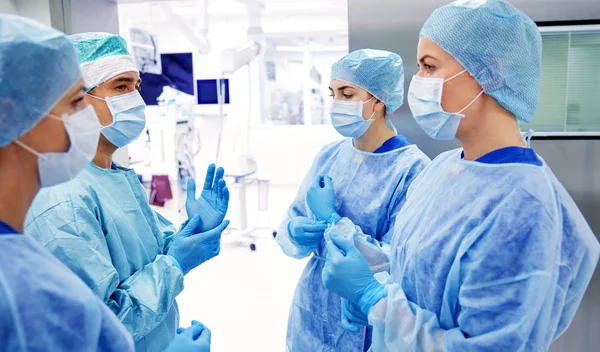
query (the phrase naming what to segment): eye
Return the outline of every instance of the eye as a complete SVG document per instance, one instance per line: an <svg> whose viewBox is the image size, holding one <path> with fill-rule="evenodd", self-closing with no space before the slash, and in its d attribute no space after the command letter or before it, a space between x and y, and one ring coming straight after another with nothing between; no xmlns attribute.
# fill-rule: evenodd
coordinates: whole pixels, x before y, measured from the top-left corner
<svg viewBox="0 0 600 352"><path fill-rule="evenodd" d="M343 93L343 97L347 99L353 98L352 97L352 95L344 94Z"/></svg>
<svg viewBox="0 0 600 352"><path fill-rule="evenodd" d="M434 67L430 65L426 64L422 65L424 66L426 70L430 72L433 71Z"/></svg>
<svg viewBox="0 0 600 352"><path fill-rule="evenodd" d="M83 97L80 97L72 101L72 107L76 109L77 108L82 104L84 99Z"/></svg>
<svg viewBox="0 0 600 352"><path fill-rule="evenodd" d="M123 84L124 85L120 85L115 88L118 90L122 90L120 91L125 90L127 89L127 85Z"/></svg>

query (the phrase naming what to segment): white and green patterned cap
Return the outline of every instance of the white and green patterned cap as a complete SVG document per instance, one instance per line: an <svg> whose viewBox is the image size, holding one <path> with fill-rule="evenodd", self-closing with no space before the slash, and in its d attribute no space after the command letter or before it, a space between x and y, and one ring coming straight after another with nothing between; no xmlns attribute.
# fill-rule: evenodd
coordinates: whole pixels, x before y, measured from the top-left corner
<svg viewBox="0 0 600 352"><path fill-rule="evenodd" d="M128 51L125 39L118 35L107 33L95 32L71 35L69 38L75 47L85 84L90 90L118 75L127 72L138 71L133 59Z"/></svg>

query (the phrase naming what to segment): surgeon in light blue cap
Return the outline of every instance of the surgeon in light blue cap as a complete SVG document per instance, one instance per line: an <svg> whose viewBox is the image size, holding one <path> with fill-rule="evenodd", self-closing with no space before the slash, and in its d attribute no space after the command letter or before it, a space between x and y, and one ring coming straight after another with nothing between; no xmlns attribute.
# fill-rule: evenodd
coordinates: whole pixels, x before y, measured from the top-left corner
<svg viewBox="0 0 600 352"><path fill-rule="evenodd" d="M333 127L345 138L325 146L317 155L283 221L277 235L277 241L286 255L295 258L311 257L298 284L290 311L287 336L287 351L323 351L364 352L370 347L370 330L356 325L348 327L354 331L345 331L341 318L341 297L325 289L321 279L326 254L324 233L329 223L337 222L340 215L350 218L356 225L348 221L352 228L360 226L360 235L356 235L356 240L374 272L389 270L389 248L396 215L404 205L407 188L428 163L430 159L405 137L397 134L386 118L403 104L404 77L402 61L398 54L382 50L363 49L352 52L333 64L330 86L332 99L331 116ZM315 199L326 199L325 206L310 208Z"/></svg>
<svg viewBox="0 0 600 352"><path fill-rule="evenodd" d="M0 247L2 251L0 258L0 351L54 352L63 351L111 351L134 352L134 345L130 334L116 316L81 280L30 236L22 235L27 210L40 188L59 185L72 179L87 165L94 155L101 127L94 109L84 99L85 91L73 46L63 33L31 20L16 16L0 15L0 180ZM210 331L200 323L194 321L191 327L182 331L164 351L169 352L208 352L210 348Z"/></svg>
<svg viewBox="0 0 600 352"><path fill-rule="evenodd" d="M176 298L184 289L184 275L219 254L221 234L230 222L225 219L230 194L223 179L224 170L211 165L208 169L201 195L197 198L194 180L189 180L186 207L189 218L178 231L173 224L150 207L147 195L134 170L113 162L113 156L117 149L127 145L137 138L145 128L145 104L139 92L141 82L138 70L123 38L110 33L81 33L69 37L76 50L87 92L83 99L94 108L103 127L91 161L72 181L41 191L30 209L25 226L25 232L33 236L85 282L108 306L131 332L138 352L162 351L176 335L179 324L179 314Z"/></svg>
<svg viewBox="0 0 600 352"><path fill-rule="evenodd" d="M433 138L458 140L463 148L443 153L434 159L409 187L405 203L395 220L391 250L391 273L373 274L367 259L350 239L357 230L337 224L328 229L327 258L323 273L324 287L344 297L343 319L373 326L373 351L545 351L568 328L584 295L600 256L600 245L573 200L541 157L536 154L521 137L517 121L531 121L538 103L540 86L541 36L534 22L514 6L503 0L461 0L439 8L429 18L422 29L418 47L419 72L412 80L408 96L410 108L418 123Z"/></svg>

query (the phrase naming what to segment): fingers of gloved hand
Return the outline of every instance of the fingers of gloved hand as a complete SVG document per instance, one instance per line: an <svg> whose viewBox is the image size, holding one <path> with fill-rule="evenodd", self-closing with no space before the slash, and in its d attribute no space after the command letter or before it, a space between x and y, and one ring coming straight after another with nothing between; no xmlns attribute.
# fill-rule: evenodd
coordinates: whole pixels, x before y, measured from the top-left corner
<svg viewBox="0 0 600 352"><path fill-rule="evenodd" d="M203 334L205 330L207 330L206 326L202 323L196 320L192 320L191 322L191 326L194 326L198 328L193 332L198 332L199 330L199 333L193 336L194 340L196 340Z"/></svg>
<svg viewBox="0 0 600 352"><path fill-rule="evenodd" d="M333 187L332 178L327 175L323 177L323 187L321 188L329 188L333 189Z"/></svg>
<svg viewBox="0 0 600 352"><path fill-rule="evenodd" d="M194 200L196 200L196 183L194 178L190 177L189 179L188 177L186 189L187 199Z"/></svg>
<svg viewBox="0 0 600 352"><path fill-rule="evenodd" d="M203 324L192 324L189 328L185 329L181 334L183 336L187 339L194 340L196 340L201 334L205 328Z"/></svg>
<svg viewBox="0 0 600 352"><path fill-rule="evenodd" d="M203 185L203 190L208 190L210 191L212 189L213 183L215 176L215 171L216 167L215 164L210 164L208 168L207 169L204 186Z"/></svg>
<svg viewBox="0 0 600 352"><path fill-rule="evenodd" d="M360 330L357 325L355 325L347 318L342 314L341 321L342 326L344 329L354 333L358 333Z"/></svg>
<svg viewBox="0 0 600 352"><path fill-rule="evenodd" d="M347 238L340 234L335 231L331 231L329 235L330 235L331 241L334 245L340 249L343 253L347 254L351 252L356 249L353 238Z"/></svg>
<svg viewBox="0 0 600 352"><path fill-rule="evenodd" d="M185 331L185 328L180 327L176 329L178 330L176 331L178 335Z"/></svg>
<svg viewBox="0 0 600 352"><path fill-rule="evenodd" d="M190 237L190 236L195 234L197 228L200 227L202 221L200 215L196 214L188 221L184 228L180 231L179 236L182 237Z"/></svg>
<svg viewBox="0 0 600 352"><path fill-rule="evenodd" d="M211 342L212 333L211 332L207 327L204 327L203 332L202 330L201 334L196 341L199 344L205 346L210 346Z"/></svg>
<svg viewBox="0 0 600 352"><path fill-rule="evenodd" d="M304 237L307 239L311 240L311 239L320 241L324 236L324 231L322 230L319 230L315 231L304 231Z"/></svg>
<svg viewBox="0 0 600 352"><path fill-rule="evenodd" d="M217 247L220 243L222 234L227 227L229 226L230 222L229 220L225 220L215 228L211 230L202 233L196 234L197 238L199 242L203 244L201 245L210 247L212 246Z"/></svg>
<svg viewBox="0 0 600 352"><path fill-rule="evenodd" d="M359 325L369 326L368 317L361 312L359 308L351 303L346 299L342 297L342 315L348 319L351 323Z"/></svg>
<svg viewBox="0 0 600 352"><path fill-rule="evenodd" d="M322 241L324 234L323 230L319 232L303 232L303 233L300 239L296 238L296 242L297 241L303 244L314 245L318 244Z"/></svg>
<svg viewBox="0 0 600 352"><path fill-rule="evenodd" d="M226 203L224 204L228 205L230 197L230 195L228 187L225 186L222 190L222 192L221 199Z"/></svg>
<svg viewBox="0 0 600 352"><path fill-rule="evenodd" d="M220 237L220 236L225 229L229 226L230 222L229 220L225 220L215 228L206 232L204 233L212 237Z"/></svg>
<svg viewBox="0 0 600 352"><path fill-rule="evenodd" d="M223 179L219 179L217 183L217 197L218 199L222 199L223 197L223 191L225 187L226 189L226 181Z"/></svg>
<svg viewBox="0 0 600 352"><path fill-rule="evenodd" d="M218 167L217 172L215 178L215 183L219 182L218 181L223 179L223 176L225 176L225 169L219 166L219 169Z"/></svg>
<svg viewBox="0 0 600 352"><path fill-rule="evenodd" d="M300 226L303 231L308 232L321 232L327 229L327 225L326 221L320 220L322 221L318 221L307 219L302 222Z"/></svg>
<svg viewBox="0 0 600 352"><path fill-rule="evenodd" d="M323 176L319 175L317 175L313 180L310 187L313 188L322 188L323 178Z"/></svg>
<svg viewBox="0 0 600 352"><path fill-rule="evenodd" d="M327 256L328 260L337 261L346 256L346 250L345 250L339 246L332 240L328 240L327 242L326 240ZM329 234L331 239L332 235L334 235L333 231Z"/></svg>

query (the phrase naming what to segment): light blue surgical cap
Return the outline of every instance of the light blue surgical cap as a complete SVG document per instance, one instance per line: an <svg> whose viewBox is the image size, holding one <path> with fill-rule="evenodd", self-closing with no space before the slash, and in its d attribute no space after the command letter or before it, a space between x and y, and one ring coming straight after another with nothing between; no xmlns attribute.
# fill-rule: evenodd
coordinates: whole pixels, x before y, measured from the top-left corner
<svg viewBox="0 0 600 352"><path fill-rule="evenodd" d="M541 36L535 23L526 15L508 2L501 0L459 0L435 10L423 27L420 35L431 40L457 60L479 83L487 95L494 97L499 104L515 115L518 120L531 122L538 105L541 75L541 53L542 45Z"/></svg>
<svg viewBox="0 0 600 352"><path fill-rule="evenodd" d="M333 64L331 78L333 80L341 80L360 87L365 90L384 103L386 107L386 113L392 113L402 106L404 95L404 78L403 63L401 57L394 53L388 51L368 49L360 49L352 52Z"/></svg>
<svg viewBox="0 0 600 352"><path fill-rule="evenodd" d="M0 15L0 148L14 141L31 129L50 111L80 78L80 71L75 51L71 43L63 33L34 21L23 17L8 15Z"/></svg>
<svg viewBox="0 0 600 352"><path fill-rule="evenodd" d="M128 51L125 39L118 35L101 32L90 32L71 35L69 38L75 47L84 80L89 89L93 88L100 84L105 82L118 75L127 72L138 71L132 57Z"/></svg>

